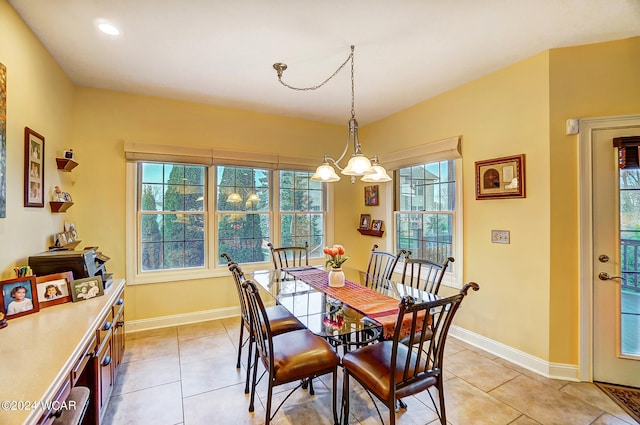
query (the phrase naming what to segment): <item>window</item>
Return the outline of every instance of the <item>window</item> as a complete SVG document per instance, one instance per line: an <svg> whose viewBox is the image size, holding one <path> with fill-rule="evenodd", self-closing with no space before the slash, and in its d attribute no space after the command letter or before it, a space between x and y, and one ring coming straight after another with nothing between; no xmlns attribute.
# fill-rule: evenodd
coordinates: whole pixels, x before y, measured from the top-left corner
<svg viewBox="0 0 640 425"><path fill-rule="evenodd" d="M189 165L171 162L131 162L128 175L135 183L136 191L130 190L127 197L133 209L131 220L135 220L135 233L128 233L128 244L131 248L131 262L135 260L138 266L127 279L132 283L141 283L209 277L216 268L226 272L226 261L219 256L224 251L236 261L243 263L270 263L269 241L277 246L309 244L311 258L322 259L326 236L327 214L327 188L321 183L310 181L311 171L278 170L230 165Z"/></svg>
<svg viewBox="0 0 640 425"><path fill-rule="evenodd" d="M218 243L219 253L227 252L237 263L258 262L269 261L269 250L267 244L271 238L270 215L271 211L270 200L270 171L265 169L259 169L240 167L216 166L216 173L217 182L216 186ZM227 264L221 258L218 264Z"/></svg>
<svg viewBox="0 0 640 425"><path fill-rule="evenodd" d="M191 166L179 164L142 163L138 165L138 227L140 234L140 247L139 268L142 272L176 269L204 267L207 249L205 242L205 229L207 220L205 183L207 179L207 169L202 166Z"/></svg>
<svg viewBox="0 0 640 425"><path fill-rule="evenodd" d="M323 248L325 244L325 194L323 184L309 180L313 173L297 171L279 171L279 201L281 246L303 246L308 240L310 252L310 257L315 258L323 257Z"/></svg>
<svg viewBox="0 0 640 425"><path fill-rule="evenodd" d="M397 249L403 249L411 251L411 256L417 258L425 258L440 263L444 262L447 257L455 255L454 242L455 238L456 208L456 160L446 160L401 168L395 172L396 196L396 211L395 216Z"/></svg>

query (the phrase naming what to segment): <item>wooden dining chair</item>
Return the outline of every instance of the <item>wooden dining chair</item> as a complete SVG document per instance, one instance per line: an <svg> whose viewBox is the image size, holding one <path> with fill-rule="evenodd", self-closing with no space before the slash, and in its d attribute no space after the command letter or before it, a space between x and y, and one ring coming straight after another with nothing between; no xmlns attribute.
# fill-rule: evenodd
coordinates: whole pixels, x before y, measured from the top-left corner
<svg viewBox="0 0 640 425"><path fill-rule="evenodd" d="M249 411L254 411L254 402L257 383L257 362L259 357L264 367L265 371L261 378L267 374L268 385L267 397L265 409L265 425L269 424L281 406L294 391L315 377L331 373L333 378L332 399L332 405L334 424L339 424L336 407L337 387L337 370L339 362L339 358L329 343L323 338L314 334L307 329L296 330L276 335L273 331L267 313L256 284L248 278L242 285L247 298L250 315L252 334L256 343L255 362L253 373ZM301 381L283 400L272 415L271 410L274 387L295 381Z"/></svg>
<svg viewBox="0 0 640 425"><path fill-rule="evenodd" d="M308 259L309 257L309 247L306 241L304 246L294 246L274 247L270 241L267 245L270 250L274 266L277 271L285 267L295 267L309 265Z"/></svg>
<svg viewBox="0 0 640 425"><path fill-rule="evenodd" d="M374 243L370 254L366 273L364 285L372 289L377 290L379 286L384 284L386 279L390 279L399 260L403 257L407 255L407 251L401 249L398 254L377 250L378 245Z"/></svg>
<svg viewBox="0 0 640 425"><path fill-rule="evenodd" d="M427 259L413 258L405 258L401 282L403 285L408 286L437 295L443 278L447 268L450 263L455 261L453 257L449 257L441 264L435 262Z"/></svg>
<svg viewBox="0 0 640 425"><path fill-rule="evenodd" d="M229 269L232 273L238 294L241 313L241 318L236 369L241 368L241 359L242 347L248 345L246 381L245 386L245 394L249 394L250 377L250 373L252 362L252 353L254 342L251 330L249 310L242 284L246 279L245 275L239 265L232 260L228 254L224 253L220 255L227 259ZM275 305L266 308L267 316L271 326L272 331L275 335L293 330L304 329L304 325L283 306L279 305ZM247 335L246 340L243 336L246 329Z"/></svg>
<svg viewBox="0 0 640 425"><path fill-rule="evenodd" d="M393 339L366 346L347 353L342 358L344 373L343 385L344 425L348 424L349 412L349 381L351 377L361 384L370 397L375 396L389 409L389 425L395 425L395 412L396 400L427 390L434 385L438 391L439 407L429 391L428 393L442 425L447 425L443 381L443 367L444 349L449 329L460 304L470 289L479 290L479 284L472 282L465 285L459 293L453 296L433 301L418 303L410 296L404 296L399 305L399 312L394 331ZM408 335L409 343L405 344L400 341ZM380 418L383 423L381 412L376 407Z"/></svg>

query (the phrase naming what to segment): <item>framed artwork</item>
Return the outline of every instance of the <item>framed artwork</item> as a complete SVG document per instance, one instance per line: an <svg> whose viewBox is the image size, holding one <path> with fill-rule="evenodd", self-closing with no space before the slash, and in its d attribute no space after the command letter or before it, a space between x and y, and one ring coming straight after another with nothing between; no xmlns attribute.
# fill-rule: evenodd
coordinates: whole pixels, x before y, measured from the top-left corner
<svg viewBox="0 0 640 425"><path fill-rule="evenodd" d="M40 311L36 290L35 276L26 276L0 282L0 297L1 305L5 313L6 319L11 319Z"/></svg>
<svg viewBox="0 0 640 425"><path fill-rule="evenodd" d="M45 138L41 135L27 127L25 127L24 176L24 207L44 207L44 148Z"/></svg>
<svg viewBox="0 0 640 425"><path fill-rule="evenodd" d="M79 240L76 226L73 222L69 222L65 221L64 225L65 231L66 232L71 234L73 240Z"/></svg>
<svg viewBox="0 0 640 425"><path fill-rule="evenodd" d="M379 204L379 200L378 196L379 186L377 185L371 185L369 186L365 186L364 189L365 202L365 206L378 206Z"/></svg>
<svg viewBox="0 0 640 425"><path fill-rule="evenodd" d="M373 220L372 223L371 229L375 231L381 231L382 224L382 220Z"/></svg>
<svg viewBox="0 0 640 425"><path fill-rule="evenodd" d="M0 218L6 218L6 67L0 62Z"/></svg>
<svg viewBox="0 0 640 425"><path fill-rule="evenodd" d="M73 279L73 273L70 271L67 272L59 273L36 277L36 290L38 301L40 308L45 308L54 305L66 303L72 300L69 290L69 284Z"/></svg>
<svg viewBox="0 0 640 425"><path fill-rule="evenodd" d="M499 158L475 162L476 172L476 199L525 198L525 154Z"/></svg>
<svg viewBox="0 0 640 425"><path fill-rule="evenodd" d="M360 221L359 228L362 229L369 229L371 221L371 215L369 214L361 214L360 217Z"/></svg>
<svg viewBox="0 0 640 425"><path fill-rule="evenodd" d="M74 280L70 283L70 289L73 302L83 301L85 300L104 295L104 289L102 279L100 276L93 276L91 277Z"/></svg>

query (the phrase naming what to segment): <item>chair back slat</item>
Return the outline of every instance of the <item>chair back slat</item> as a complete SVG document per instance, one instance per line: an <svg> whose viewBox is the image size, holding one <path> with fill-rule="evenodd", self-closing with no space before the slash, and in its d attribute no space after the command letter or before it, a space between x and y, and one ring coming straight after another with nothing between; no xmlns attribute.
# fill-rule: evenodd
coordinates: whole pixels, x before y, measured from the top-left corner
<svg viewBox="0 0 640 425"><path fill-rule="evenodd" d="M251 332L256 343L257 351L265 366L270 369L273 367L273 350L272 331L265 307L256 284L251 279L247 279L243 282L242 286L247 302L249 312Z"/></svg>
<svg viewBox="0 0 640 425"><path fill-rule="evenodd" d="M479 286L474 282L470 282L456 295L438 300L418 303L410 296L405 296L401 301L397 320L394 332L391 360L391 370L397 370L396 366L402 366L403 373L400 381L394 384L397 391L418 381L442 373L442 365L445 344L450 326L457 311L462 301L469 289L478 290ZM409 328L404 324L410 323Z"/></svg>
<svg viewBox="0 0 640 425"><path fill-rule="evenodd" d="M405 258L401 283L410 287L437 295L443 278L449 264L455 260L450 256L441 264L432 261L427 259L409 258Z"/></svg>
<svg viewBox="0 0 640 425"><path fill-rule="evenodd" d="M309 257L309 247L306 241L304 246L288 246L275 248L270 241L268 244L271 254L274 266L276 270L279 270L286 267L295 267L309 265L308 259Z"/></svg>
<svg viewBox="0 0 640 425"><path fill-rule="evenodd" d="M246 277L238 264L234 262L230 262L229 269L232 273L238 294L241 312L241 317L245 324L250 324L250 319L248 307L245 293L243 290L242 285L246 279Z"/></svg>
<svg viewBox="0 0 640 425"><path fill-rule="evenodd" d="M365 286L375 290L388 279L390 279L397 264L400 258L406 254L406 251L402 250L397 254L377 250L378 245L374 244L371 250L365 278Z"/></svg>

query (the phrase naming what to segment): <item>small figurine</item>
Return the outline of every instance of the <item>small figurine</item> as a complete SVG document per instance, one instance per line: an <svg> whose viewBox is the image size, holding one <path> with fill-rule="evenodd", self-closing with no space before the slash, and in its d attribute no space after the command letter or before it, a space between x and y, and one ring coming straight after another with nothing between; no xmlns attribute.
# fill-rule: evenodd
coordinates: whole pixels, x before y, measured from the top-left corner
<svg viewBox="0 0 640 425"><path fill-rule="evenodd" d="M5 314L1 312L0 313L0 329L1 329L7 326L7 322L5 318Z"/></svg>
<svg viewBox="0 0 640 425"><path fill-rule="evenodd" d="M63 202L65 201L64 194L59 186L54 186L51 197L53 202Z"/></svg>

